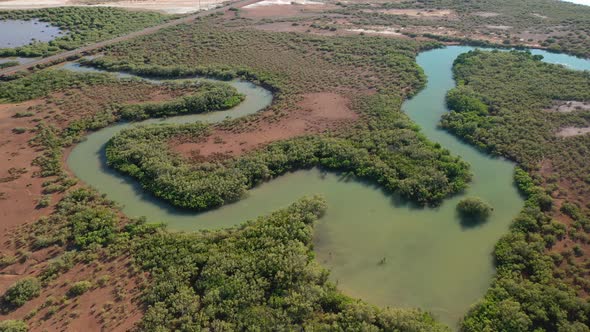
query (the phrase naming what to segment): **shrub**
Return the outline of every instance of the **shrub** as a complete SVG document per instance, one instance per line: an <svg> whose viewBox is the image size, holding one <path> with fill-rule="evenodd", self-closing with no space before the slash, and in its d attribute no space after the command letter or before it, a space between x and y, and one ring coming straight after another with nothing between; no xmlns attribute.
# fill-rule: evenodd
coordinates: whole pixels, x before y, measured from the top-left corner
<svg viewBox="0 0 590 332"><path fill-rule="evenodd" d="M7 320L0 322L0 332L27 332L28 330L28 325L24 322L20 320Z"/></svg>
<svg viewBox="0 0 590 332"><path fill-rule="evenodd" d="M19 118L30 117L34 116L34 113L32 112L17 112L13 117L15 118Z"/></svg>
<svg viewBox="0 0 590 332"><path fill-rule="evenodd" d="M17 128L13 128L12 132L16 134L22 134L26 132L27 130L26 128L20 127L15 127Z"/></svg>
<svg viewBox="0 0 590 332"><path fill-rule="evenodd" d="M457 205L457 210L462 220L462 221L473 222L478 222L485 221L489 216L491 214L492 208L491 206L479 198L475 197L468 197L461 200Z"/></svg>
<svg viewBox="0 0 590 332"><path fill-rule="evenodd" d="M92 287L92 283L89 281L80 281L75 283L71 286L71 287L68 292L68 296L70 297L74 297L82 295Z"/></svg>
<svg viewBox="0 0 590 332"><path fill-rule="evenodd" d="M0 268L1 268L14 264L16 261L16 257L8 255L1 254L0 257Z"/></svg>
<svg viewBox="0 0 590 332"><path fill-rule="evenodd" d="M39 282L36 278L30 277L21 280L17 282L6 291L2 298L2 302L8 307L12 309L20 307L28 301L33 298L39 296L41 288L41 286Z"/></svg>
<svg viewBox="0 0 590 332"><path fill-rule="evenodd" d="M51 196L49 195L44 195L39 201L37 205L37 208L44 208L49 206L51 202Z"/></svg>
<svg viewBox="0 0 590 332"><path fill-rule="evenodd" d="M85 208L71 216L70 224L72 235L72 239L75 245L83 249L87 248L93 244L104 245L111 243L115 236L115 226L117 222L117 218L114 212L106 208L100 207L95 208Z"/></svg>

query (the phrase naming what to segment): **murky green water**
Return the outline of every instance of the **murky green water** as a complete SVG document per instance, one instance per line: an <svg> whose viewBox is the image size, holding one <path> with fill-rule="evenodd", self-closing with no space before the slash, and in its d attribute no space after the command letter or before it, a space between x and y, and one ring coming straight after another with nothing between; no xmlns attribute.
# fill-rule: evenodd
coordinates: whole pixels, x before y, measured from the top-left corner
<svg viewBox="0 0 590 332"><path fill-rule="evenodd" d="M471 49L467 47L449 47L422 53L417 59L429 78L428 86L418 95L404 104L404 111L423 128L423 133L432 140L439 143L471 164L474 177L472 184L465 194L479 196L493 205L495 210L488 222L477 227L467 228L461 225L455 214L455 205L464 196L457 196L447 200L438 208L415 208L371 185L344 179L335 173L323 173L316 169L296 172L283 176L250 191L248 198L213 211L199 214L178 210L143 193L136 183L104 167L103 145L108 139L129 124L122 124L104 129L89 136L87 141L78 145L68 159L68 165L79 178L123 205L125 213L131 216L147 216L150 221L164 221L174 230L192 230L231 226L288 205L304 195L321 194L325 196L329 207L326 216L318 222L314 241L318 260L331 271L331 277L345 293L381 306L419 307L432 312L442 321L454 326L470 305L480 298L488 287L494 272L491 255L494 245L507 230L511 220L522 207L523 202L513 185L512 177L514 165L504 160L487 156L436 127L440 117L446 110L443 99L447 91L454 86L451 70L452 63L456 56ZM244 82L232 82L240 91L248 95L245 103L230 111L149 121L164 122L219 121L228 116L237 117L254 112L272 102L270 94L264 90ZM577 69L590 69L590 62L563 55L555 55L540 51L534 52L546 56L548 61L568 64Z"/></svg>
<svg viewBox="0 0 590 332"><path fill-rule="evenodd" d="M26 45L35 41L44 42L48 42L58 37L63 33L59 28L37 20L31 20L27 21L23 20L0 20L0 48L12 48Z"/></svg>

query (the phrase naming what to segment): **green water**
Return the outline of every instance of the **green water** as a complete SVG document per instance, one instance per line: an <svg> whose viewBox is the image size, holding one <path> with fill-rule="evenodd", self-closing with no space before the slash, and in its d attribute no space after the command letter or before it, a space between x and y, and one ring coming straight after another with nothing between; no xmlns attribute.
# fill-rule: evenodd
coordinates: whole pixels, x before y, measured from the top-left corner
<svg viewBox="0 0 590 332"><path fill-rule="evenodd" d="M143 192L135 182L105 168L103 146L110 137L131 124L122 124L110 127L89 135L87 140L76 147L68 158L68 165L79 178L124 206L123 211L130 216L147 216L150 221L165 221L170 229L187 231L231 226L286 206L304 195L322 194L328 202L328 213L317 223L314 241L318 262L331 270L331 278L344 293L381 306L404 307L419 307L436 315L441 321L454 326L467 309L484 294L494 273L491 256L494 245L507 230L511 220L522 207L523 202L513 185L512 177L514 165L508 161L487 156L436 127L440 117L446 110L443 99L447 91L454 86L451 71L452 62L458 55L471 49L467 47L450 47L421 53L417 60L429 78L428 86L415 97L404 104L403 109L420 126L427 137L439 143L471 164L474 178L465 195L478 195L496 208L488 223L467 229L460 224L455 213L455 205L464 195L448 199L438 208L416 208L370 185L345 179L335 173L323 173L316 169L296 172L277 178L250 191L247 199L212 211L199 214L175 209ZM231 83L248 96L246 102L232 110L210 114L179 117L148 122L183 122L200 121L215 122L223 120L226 116L237 117L252 113L268 105L273 100L269 92L248 83L236 81ZM548 61L568 64L579 69L588 69L590 62L567 56L534 51L547 56Z"/></svg>

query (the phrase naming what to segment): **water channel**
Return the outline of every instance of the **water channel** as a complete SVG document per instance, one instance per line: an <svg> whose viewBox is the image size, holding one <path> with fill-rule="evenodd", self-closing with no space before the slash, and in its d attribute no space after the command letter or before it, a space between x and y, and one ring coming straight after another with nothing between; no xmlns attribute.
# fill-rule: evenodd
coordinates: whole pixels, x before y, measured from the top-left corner
<svg viewBox="0 0 590 332"><path fill-rule="evenodd" d="M421 53L416 60L428 77L427 87L403 105L403 110L419 125L426 136L470 163L474 177L466 193L448 199L438 208L417 208L393 196L385 194L376 186L344 178L334 173L325 173L317 169L299 171L282 176L249 191L248 198L209 212L197 213L179 210L144 193L136 182L106 167L104 157L104 145L114 134L136 123L121 123L90 134L85 141L76 146L68 158L68 166L81 180L124 206L123 211L130 216L147 216L149 221L167 223L170 229L184 231L229 227L288 205L304 195L322 194L328 202L328 213L317 223L314 242L317 258L322 265L331 270L331 279L347 294L381 306L404 307L418 307L433 313L442 321L453 326L475 301L482 297L489 285L494 273L491 255L494 246L522 207L523 201L513 184L514 164L501 158L490 157L437 127L441 115L447 111L444 100L446 92L454 86L451 69L453 60L460 54L469 51L471 47L453 46ZM232 85L247 96L244 103L229 111L145 121L141 123L184 123L197 121L216 122L256 112L272 103L272 95L267 91L248 82L232 81ZM479 196L496 208L488 222L476 227L463 227L456 216L455 205L465 195ZM590 61L564 55L536 50L532 53L544 55L546 61L565 65L575 69L590 70ZM65 68L74 70L97 71L68 63Z"/></svg>

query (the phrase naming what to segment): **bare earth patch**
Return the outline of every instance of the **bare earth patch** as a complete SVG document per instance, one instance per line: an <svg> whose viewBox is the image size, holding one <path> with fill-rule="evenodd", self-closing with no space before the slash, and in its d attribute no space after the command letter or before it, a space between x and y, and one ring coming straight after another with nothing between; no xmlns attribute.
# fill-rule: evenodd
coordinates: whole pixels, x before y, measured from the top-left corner
<svg viewBox="0 0 590 332"><path fill-rule="evenodd" d="M31 107L41 104L40 100L16 104L0 104L0 157L2 161L0 165L0 238L11 228L16 225L34 221L45 212L36 208L37 202L41 198L42 184L44 180L33 176L34 172L38 170L37 166L32 168L31 163L41 153L30 147L29 140L35 135L27 130L35 127L30 122L30 118L16 118L12 117L18 112L26 112ZM26 132L18 134L12 131L16 128L27 128Z"/></svg>
<svg viewBox="0 0 590 332"><path fill-rule="evenodd" d="M114 0L9 0L5 1L0 1L0 10L6 9L8 10L27 9L70 6L104 6L117 7L138 10L148 10L159 11L171 14L181 14L195 12L202 9L204 10L212 8L226 1L223 0L201 0L199 1L191 0L126 0L122 1Z"/></svg>
<svg viewBox="0 0 590 332"><path fill-rule="evenodd" d="M383 10L376 10L370 12L377 12L385 14L394 15L404 15L416 17L433 18L456 18L457 16L455 12L451 10L434 10L412 9L385 9Z"/></svg>
<svg viewBox="0 0 590 332"><path fill-rule="evenodd" d="M512 26L502 25L486 25L485 27L489 29L506 30L508 30L512 28Z"/></svg>
<svg viewBox="0 0 590 332"><path fill-rule="evenodd" d="M590 102L574 101L562 101L558 102L555 102L554 106L548 111L553 111L563 113L569 113L575 111L585 111L590 110Z"/></svg>
<svg viewBox="0 0 590 332"><path fill-rule="evenodd" d="M259 122L253 123L246 131L234 132L223 129L216 129L206 139L199 141L189 141L185 138L179 138L172 140L169 144L173 150L190 159L200 159L221 156L236 156L271 142L338 128L351 123L358 118L357 114L350 109L349 100L343 96L335 93L311 93L304 96L302 101L298 104L299 108L276 121L270 121L263 119Z"/></svg>
<svg viewBox="0 0 590 332"><path fill-rule="evenodd" d="M474 12L473 15L481 17L486 17L484 18L492 17L496 17L500 15L500 13L494 12L486 12L483 11L479 12Z"/></svg>
<svg viewBox="0 0 590 332"><path fill-rule="evenodd" d="M583 135L589 133L590 133L590 127L567 127L560 129L556 134L556 136L561 137L569 137Z"/></svg>
<svg viewBox="0 0 590 332"><path fill-rule="evenodd" d="M241 12L242 12L241 16L251 18L285 17L299 16L302 15L319 13L324 10L335 8L333 5L328 5L321 2L313 1L299 1L293 2L285 0L264 0L242 7Z"/></svg>
<svg viewBox="0 0 590 332"><path fill-rule="evenodd" d="M397 29L386 27L382 28L378 28L366 29L359 28L351 29L346 29L346 31L359 33L370 34L378 35L399 36L403 36Z"/></svg>

